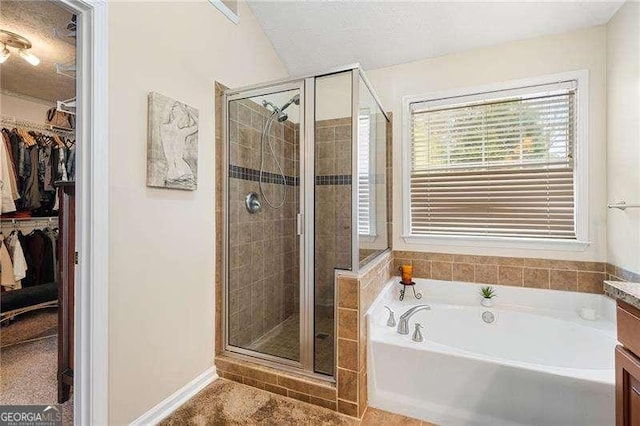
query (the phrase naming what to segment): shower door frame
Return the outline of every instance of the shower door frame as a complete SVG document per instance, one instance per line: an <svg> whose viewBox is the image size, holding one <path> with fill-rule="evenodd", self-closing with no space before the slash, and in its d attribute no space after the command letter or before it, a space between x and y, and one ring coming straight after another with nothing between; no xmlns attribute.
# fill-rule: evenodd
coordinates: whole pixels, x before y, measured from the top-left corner
<svg viewBox="0 0 640 426"><path fill-rule="evenodd" d="M308 74L225 90L223 102L223 161L222 185L223 215L223 247L222 260L223 264L222 285L222 354L231 356L292 372L334 382L337 374L337 312L338 307L337 300L334 300L334 370L333 376L315 372L314 354L315 308L315 122L315 84L317 78L349 71L352 72L351 96L352 104L352 167L351 174L357 176L358 141L357 137L358 121L359 89L361 82L366 86L388 123L390 119L365 73L358 62L347 65L328 69L312 74ZM300 101L303 109L300 114L299 151L300 175L299 196L300 212L304 230L300 243L300 302L299 306L300 320L300 362L293 361L229 345L227 329L228 295L228 254L229 248L228 219L229 209L228 190L229 178L228 101L235 99L240 99L287 90L300 89ZM357 217L358 185L352 185L352 209L351 270L340 270L348 275L355 276L359 273L359 236L357 230ZM379 256L389 251L391 242L389 239L387 248ZM334 287L334 295L338 294L338 289Z"/></svg>
<svg viewBox="0 0 640 426"><path fill-rule="evenodd" d="M287 80L281 83L268 84L242 89L229 89L225 91L223 102L223 180L222 184L223 214L223 260L224 270L222 282L223 312L222 311L223 353L237 356L305 374L319 376L314 371L313 335L314 329L314 287L308 283L314 284L313 252L314 236L313 217L314 213L313 176L313 156L314 126L307 123L313 123L314 112L313 105L307 105L307 99L313 99L313 78ZM296 236L299 240L299 306L300 330L299 337L300 353L299 362L229 344L228 326L229 252L230 239L229 234L229 144L228 131L229 119L228 108L229 102L286 91L297 90L300 96L299 148L297 156L299 164L298 174L300 183L298 187L299 207L297 214L297 226L299 231Z"/></svg>

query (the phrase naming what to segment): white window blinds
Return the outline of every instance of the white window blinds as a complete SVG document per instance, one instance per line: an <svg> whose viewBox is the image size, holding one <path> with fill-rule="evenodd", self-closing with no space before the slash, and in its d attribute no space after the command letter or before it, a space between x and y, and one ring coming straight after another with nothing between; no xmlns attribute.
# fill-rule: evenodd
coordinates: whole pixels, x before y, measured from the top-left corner
<svg viewBox="0 0 640 426"><path fill-rule="evenodd" d="M374 231L372 223L372 214L373 210L372 201L372 183L370 179L371 171L371 142L370 137L371 133L370 122L370 118L367 109L358 116L358 216L358 233L361 235L372 235Z"/></svg>
<svg viewBox="0 0 640 426"><path fill-rule="evenodd" d="M411 169L410 174L410 230L412 235L444 235L560 239L576 239L574 212L574 157L576 126L576 81L478 95L410 104Z"/></svg>

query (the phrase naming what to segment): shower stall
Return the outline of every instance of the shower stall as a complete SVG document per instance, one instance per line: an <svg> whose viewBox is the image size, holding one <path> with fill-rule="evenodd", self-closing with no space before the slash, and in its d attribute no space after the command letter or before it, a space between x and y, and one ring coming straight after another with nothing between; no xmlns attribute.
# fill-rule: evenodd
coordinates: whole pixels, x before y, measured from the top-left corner
<svg viewBox="0 0 640 426"><path fill-rule="evenodd" d="M335 271L350 271L355 274L369 262L389 249L387 161L389 119L360 66L353 65L318 74L224 91L224 153L223 212L224 216L223 343L225 353L308 375L318 375L331 378L335 375L336 322Z"/></svg>

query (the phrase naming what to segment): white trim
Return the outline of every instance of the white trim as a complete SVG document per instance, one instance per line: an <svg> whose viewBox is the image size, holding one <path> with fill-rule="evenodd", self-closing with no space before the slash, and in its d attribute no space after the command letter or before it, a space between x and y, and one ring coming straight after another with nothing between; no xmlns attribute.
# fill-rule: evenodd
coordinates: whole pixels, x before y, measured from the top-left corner
<svg viewBox="0 0 640 426"><path fill-rule="evenodd" d="M406 243L425 246L431 244L478 247L498 247L536 249L547 249L573 251L584 251L589 245L589 181L588 177L589 161L589 70L577 70L566 72L472 87L459 88L420 95L411 95L402 97L402 136L401 140L402 160L402 237ZM411 125L411 103L470 96L515 89L570 81L577 80L577 114L574 179L576 240L546 240L523 238L477 237L459 236L423 236L411 235L410 226L410 179L411 149L410 145Z"/></svg>
<svg viewBox="0 0 640 426"><path fill-rule="evenodd" d="M199 392L218 378L216 367L212 366L178 390L136 419L130 425L156 425L171 414L182 405L197 394Z"/></svg>
<svg viewBox="0 0 640 426"><path fill-rule="evenodd" d="M547 240L531 238L516 238L494 237L470 236L442 235L403 235L402 238L408 244L424 246L442 245L447 246L460 246L484 248L505 248L520 249L547 250L551 249L565 251L585 251L592 243L574 240L551 239Z"/></svg>
<svg viewBox="0 0 640 426"><path fill-rule="evenodd" d="M214 6L222 13L232 22L237 25L239 24L239 9L237 13L233 11L226 5L220 0L208 0ZM238 8L240 1L242 0L238 0Z"/></svg>
<svg viewBox="0 0 640 426"><path fill-rule="evenodd" d="M108 267L109 263L108 226L109 192L108 99L108 8L106 0L57 0L72 10L78 15L78 45L76 54L79 72L77 73L76 88L78 99L76 136L79 142L77 154L76 217L76 248L79 254L80 262L76 269L75 294L74 367L74 424L108 424Z"/></svg>

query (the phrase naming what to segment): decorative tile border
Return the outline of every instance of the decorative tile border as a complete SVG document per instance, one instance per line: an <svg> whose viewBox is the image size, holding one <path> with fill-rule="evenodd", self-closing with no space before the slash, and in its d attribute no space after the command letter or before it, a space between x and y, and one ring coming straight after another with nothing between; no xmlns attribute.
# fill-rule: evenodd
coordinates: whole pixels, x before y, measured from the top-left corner
<svg viewBox="0 0 640 426"><path fill-rule="evenodd" d="M229 165L229 177L239 179L250 181L259 181L260 177L260 171L255 169L243 167L235 165ZM351 175L327 175L325 176L315 176L315 185L352 185L352 179ZM278 184L282 184L282 177L280 174L263 171L263 182ZM288 186L298 186L300 183L300 178L297 176L285 176L285 184Z"/></svg>
<svg viewBox="0 0 640 426"><path fill-rule="evenodd" d="M248 168L234 165L229 165L229 177L239 179L250 181L260 181L260 171L255 169ZM263 171L262 176L263 182L278 184L282 184L282 177L280 174ZM299 176L285 176L285 184L288 186L295 186L299 185Z"/></svg>
<svg viewBox="0 0 640 426"><path fill-rule="evenodd" d="M352 181L351 175L328 175L324 176L315 176L315 185L351 185Z"/></svg>

